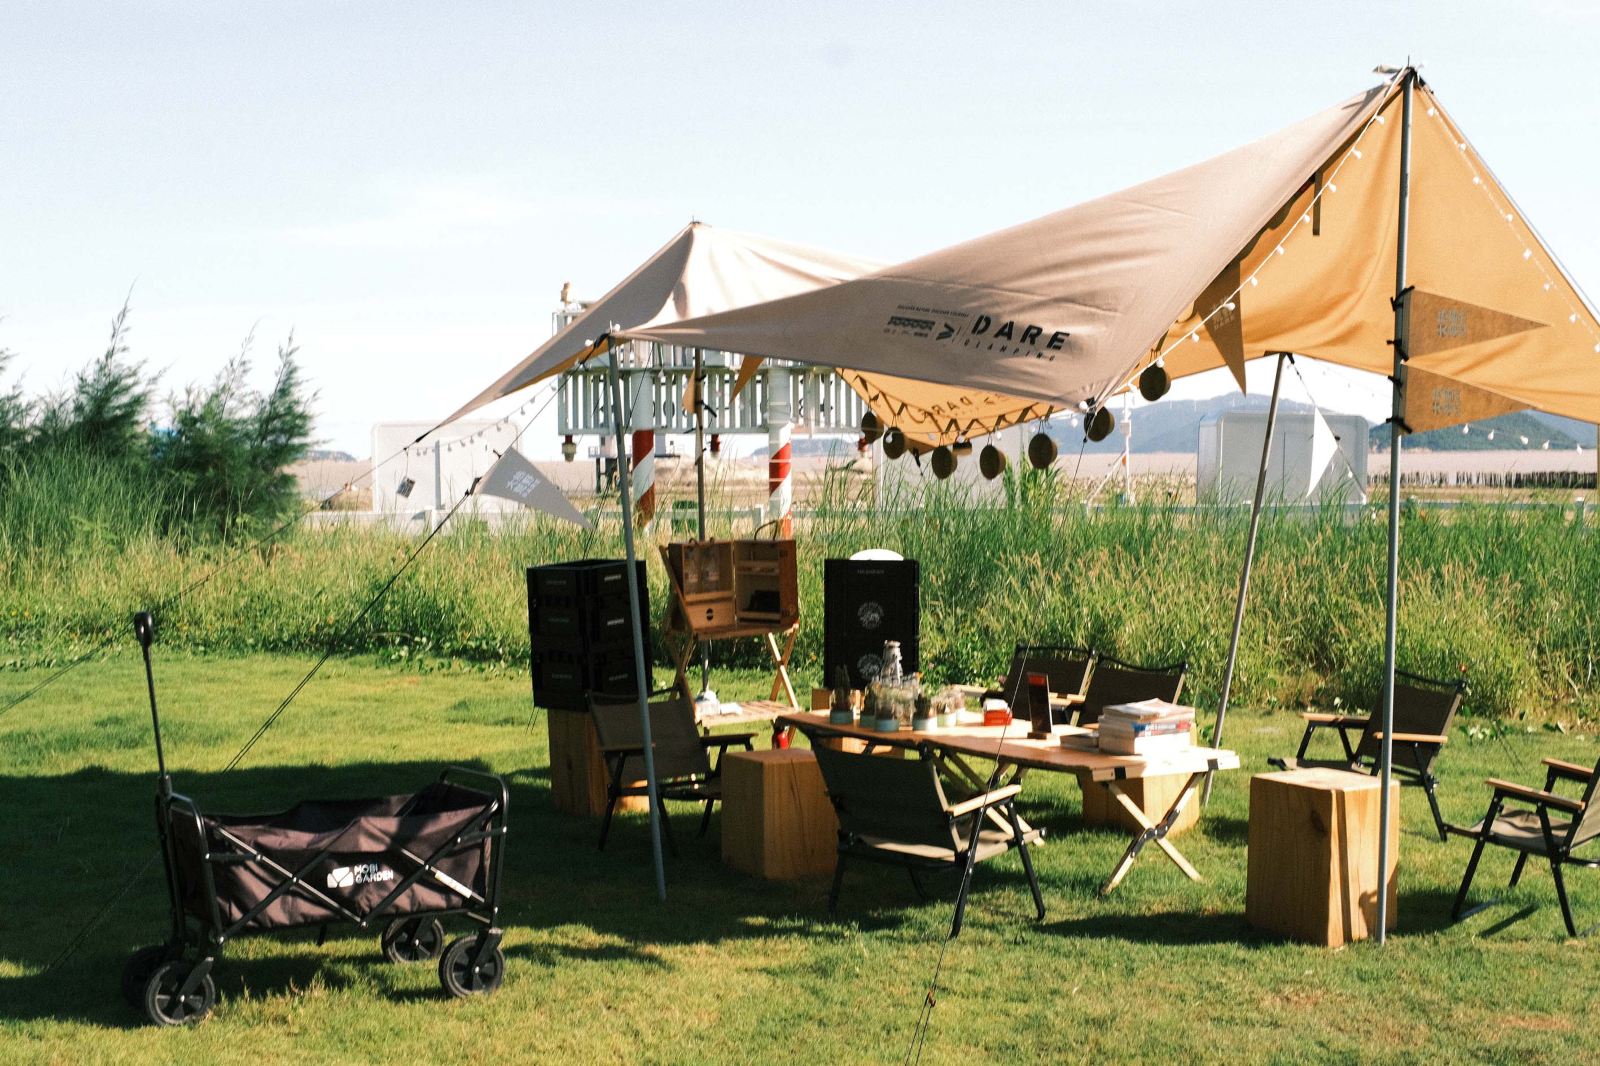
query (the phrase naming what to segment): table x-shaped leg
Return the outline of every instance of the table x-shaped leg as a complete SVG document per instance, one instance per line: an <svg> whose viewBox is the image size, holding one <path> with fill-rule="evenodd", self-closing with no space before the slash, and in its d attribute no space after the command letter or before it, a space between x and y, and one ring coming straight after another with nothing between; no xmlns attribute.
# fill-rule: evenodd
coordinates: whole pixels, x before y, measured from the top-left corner
<svg viewBox="0 0 1600 1066"><path fill-rule="evenodd" d="M1152 822L1139 807L1122 792L1120 781L1105 782L1108 791L1141 828L1130 844L1110 877L1100 889L1101 896L1110 893L1121 881L1146 845L1153 842L1193 881L1203 880L1198 872L1167 838L1167 834L1180 816L1201 780L1208 776L1208 772L1193 773L1159 822Z"/></svg>
<svg viewBox="0 0 1600 1066"><path fill-rule="evenodd" d="M774 634L770 632L764 635L764 640L774 661L776 670L768 699L776 700L781 689L792 707L797 711L801 709L792 685L787 669L798 635L798 625L794 625L787 631L785 643L781 651Z"/></svg>

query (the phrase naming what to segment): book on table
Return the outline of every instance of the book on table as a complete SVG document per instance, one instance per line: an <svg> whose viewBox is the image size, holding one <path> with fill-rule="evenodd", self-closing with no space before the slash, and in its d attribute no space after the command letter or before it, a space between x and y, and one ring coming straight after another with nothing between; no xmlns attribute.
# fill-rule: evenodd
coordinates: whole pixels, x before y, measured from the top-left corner
<svg viewBox="0 0 1600 1066"><path fill-rule="evenodd" d="M1195 709L1157 699L1107 706L1098 722L1099 750L1109 754L1152 755L1184 750L1192 747L1195 723Z"/></svg>

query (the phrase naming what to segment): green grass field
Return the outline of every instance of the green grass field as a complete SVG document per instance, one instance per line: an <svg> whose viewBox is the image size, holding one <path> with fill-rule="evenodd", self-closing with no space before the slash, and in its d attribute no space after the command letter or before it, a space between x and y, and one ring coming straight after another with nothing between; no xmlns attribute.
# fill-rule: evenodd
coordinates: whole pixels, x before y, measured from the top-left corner
<svg viewBox="0 0 1600 1066"><path fill-rule="evenodd" d="M0 718L0 1058L7 1062L897 1062L904 1055L949 916L948 898L920 905L898 872L862 870L848 878L838 922L826 919L824 883L761 883L723 867L715 834L695 841L681 818L682 856L668 865L669 902L655 901L644 818L625 817L604 854L595 849L596 824L551 812L545 730L520 672L402 668L369 660L334 660L235 772L218 772L309 664L302 657L157 654L176 787L218 810L282 807L298 799L412 790L454 761L504 773L513 788L504 914L509 976L498 994L478 1001L446 1001L431 967L384 963L375 936L336 930L320 948L311 933L243 941L218 971L221 1005L194 1031L157 1032L122 1002L116 983L125 954L161 935L164 890L153 868L65 964L47 973L44 966L153 851L153 754L137 656L132 640ZM1240 710L1229 727L1246 769L1221 776L1205 822L1178 841L1208 879L1195 885L1152 851L1109 900L1095 892L1126 840L1114 832L1081 829L1076 785L1046 774L1027 778L1023 813L1052 834L1037 856L1049 917L1036 925L1015 855L979 869L965 932L950 948L923 1061L1577 1061L1593 1057L1594 1033L1586 1015L1600 972L1600 945L1565 938L1548 873L1534 868L1516 891L1502 891L1511 860L1491 852L1479 880L1481 898L1502 894L1500 904L1456 927L1447 913L1469 846L1432 840L1423 795L1405 792L1398 932L1387 945L1329 951L1277 942L1253 933L1243 923L1248 779L1269 755L1292 751L1299 722L1292 713ZM1442 801L1451 821L1474 821L1488 797L1479 781L1492 774L1539 784L1540 755L1594 761L1593 739L1545 731L1475 739L1459 729L1444 759ZM1600 873L1575 869L1570 877L1580 924L1600 921ZM756 695L755 674L719 676L723 696ZM43 675L23 669L0 674L0 701Z"/></svg>

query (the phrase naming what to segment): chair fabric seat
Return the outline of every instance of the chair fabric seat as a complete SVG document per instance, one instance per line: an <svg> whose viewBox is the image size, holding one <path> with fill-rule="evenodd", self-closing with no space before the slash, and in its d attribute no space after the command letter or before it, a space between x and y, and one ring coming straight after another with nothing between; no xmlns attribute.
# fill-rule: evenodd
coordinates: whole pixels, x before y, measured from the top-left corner
<svg viewBox="0 0 1600 1066"><path fill-rule="evenodd" d="M688 801L722 800L722 781L719 777L707 780L668 782L658 782L658 790L664 799Z"/></svg>
<svg viewBox="0 0 1600 1066"><path fill-rule="evenodd" d="M1540 818L1536 811L1523 809L1502 812L1494 821L1489 831L1489 839L1494 843L1522 851L1546 855L1548 850ZM1564 842L1571 822L1552 818L1550 824L1552 835L1559 844ZM1469 835L1479 836L1483 834L1485 823L1481 821L1471 828Z"/></svg>
<svg viewBox="0 0 1600 1066"><path fill-rule="evenodd" d="M897 861L913 860L930 865L948 866L963 861L968 838L962 834L960 850L935 845L910 843L869 836L855 837L855 850L882 853L886 858L891 856ZM996 827L987 827L980 832L976 858L980 862L1004 853L1014 846L1015 836L1008 830L1002 830ZM1024 835L1028 843L1035 843L1036 833L1029 833Z"/></svg>

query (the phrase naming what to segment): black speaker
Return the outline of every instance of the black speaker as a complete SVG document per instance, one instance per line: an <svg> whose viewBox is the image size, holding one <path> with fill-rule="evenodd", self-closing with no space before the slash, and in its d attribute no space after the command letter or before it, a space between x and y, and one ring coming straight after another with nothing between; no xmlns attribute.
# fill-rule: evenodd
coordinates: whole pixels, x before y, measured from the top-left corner
<svg viewBox="0 0 1600 1066"><path fill-rule="evenodd" d="M919 563L915 560L870 560L826 559L824 573L825 588L824 685L833 686L840 665L848 670L852 688L863 688L880 672L883 641L899 640L904 673L919 671L920 600L919 591Z"/></svg>

